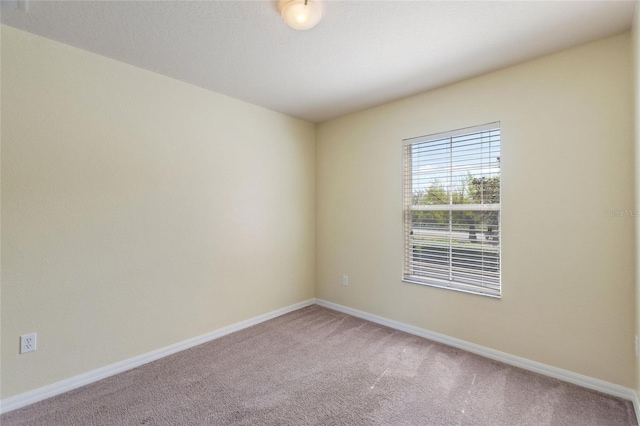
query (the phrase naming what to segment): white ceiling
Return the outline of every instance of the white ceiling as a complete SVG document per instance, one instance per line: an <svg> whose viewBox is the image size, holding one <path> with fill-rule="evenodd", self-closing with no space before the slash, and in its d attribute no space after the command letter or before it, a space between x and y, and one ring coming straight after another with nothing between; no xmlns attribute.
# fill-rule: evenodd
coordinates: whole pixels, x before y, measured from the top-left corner
<svg viewBox="0 0 640 426"><path fill-rule="evenodd" d="M17 7L17 0L3 2L0 19L2 23L196 85L223 94L313 122L318 122L434 88L553 52L625 31L631 27L635 1L374 1L324 1L324 18L314 29L305 32L291 29L280 18L275 1L29 1L27 14Z"/></svg>

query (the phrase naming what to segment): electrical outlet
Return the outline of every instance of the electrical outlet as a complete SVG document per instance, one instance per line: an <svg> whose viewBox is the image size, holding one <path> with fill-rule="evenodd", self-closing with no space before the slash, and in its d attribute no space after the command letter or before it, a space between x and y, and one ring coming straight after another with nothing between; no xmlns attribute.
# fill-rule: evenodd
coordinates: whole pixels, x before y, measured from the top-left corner
<svg viewBox="0 0 640 426"><path fill-rule="evenodd" d="M20 353L22 354L34 351L36 350L36 333L31 333L29 334L20 336Z"/></svg>
<svg viewBox="0 0 640 426"><path fill-rule="evenodd" d="M638 357L640 356L640 354L639 339L637 335L635 337L635 356Z"/></svg>
<svg viewBox="0 0 640 426"><path fill-rule="evenodd" d="M342 282L344 286L348 286L348 276L344 275L343 274Z"/></svg>

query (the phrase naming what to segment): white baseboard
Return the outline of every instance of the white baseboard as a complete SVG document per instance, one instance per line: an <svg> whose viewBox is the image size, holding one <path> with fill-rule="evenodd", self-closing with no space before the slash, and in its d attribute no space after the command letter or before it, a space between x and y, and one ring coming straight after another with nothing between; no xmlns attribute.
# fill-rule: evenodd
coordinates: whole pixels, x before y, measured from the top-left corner
<svg viewBox="0 0 640 426"><path fill-rule="evenodd" d="M0 401L0 414L5 413L100 380L167 356L249 327L288 313L314 304L314 298L274 311L248 319L214 331L125 360L94 370L30 391Z"/></svg>
<svg viewBox="0 0 640 426"><path fill-rule="evenodd" d="M392 328L422 337L470 352L510 365L587 388L632 401L635 407L636 417L640 418L640 406L637 393L632 389L548 365L485 347L459 339L368 313L320 299L316 299L317 305L341 312Z"/></svg>
<svg viewBox="0 0 640 426"><path fill-rule="evenodd" d="M530 371L604 393L633 401L636 417L640 419L640 403L637 392L632 389L523 358L417 327L320 299L311 299L234 324L205 334L110 365L24 393L0 401L0 414L5 413L100 380L164 357L280 316L293 311L315 304L415 335L422 337Z"/></svg>

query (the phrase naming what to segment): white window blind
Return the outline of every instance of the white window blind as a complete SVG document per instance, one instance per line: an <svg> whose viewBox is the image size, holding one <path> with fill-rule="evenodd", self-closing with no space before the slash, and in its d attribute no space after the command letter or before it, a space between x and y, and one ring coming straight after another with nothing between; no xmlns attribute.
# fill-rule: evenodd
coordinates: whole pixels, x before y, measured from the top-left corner
<svg viewBox="0 0 640 426"><path fill-rule="evenodd" d="M403 281L424 284L499 297L501 293L500 268L500 122L443 133L404 140L404 262Z"/></svg>

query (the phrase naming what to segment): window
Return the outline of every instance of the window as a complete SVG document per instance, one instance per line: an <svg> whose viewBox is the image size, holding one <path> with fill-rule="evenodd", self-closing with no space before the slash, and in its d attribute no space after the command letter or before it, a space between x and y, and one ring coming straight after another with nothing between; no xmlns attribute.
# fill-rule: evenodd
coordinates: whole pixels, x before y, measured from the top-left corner
<svg viewBox="0 0 640 426"><path fill-rule="evenodd" d="M499 297L501 293L500 266L500 149L501 145L500 122L443 133L404 140L404 262L403 281Z"/></svg>

